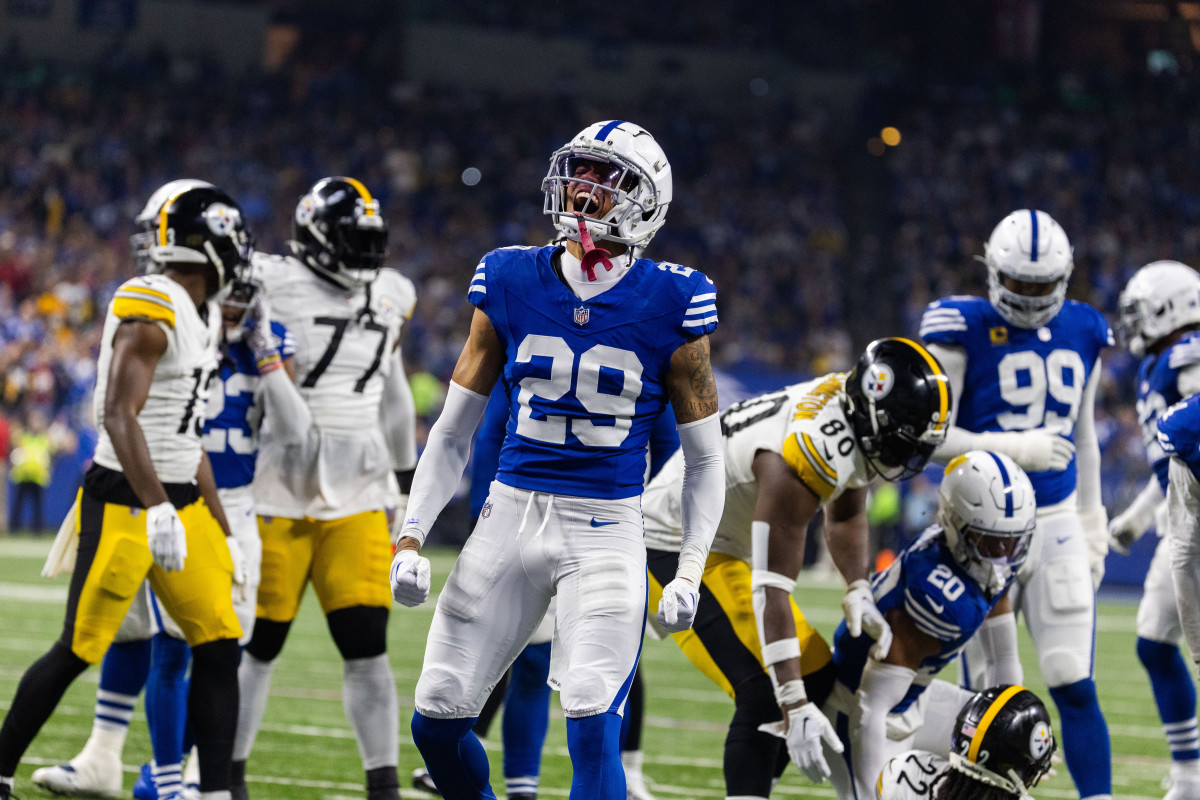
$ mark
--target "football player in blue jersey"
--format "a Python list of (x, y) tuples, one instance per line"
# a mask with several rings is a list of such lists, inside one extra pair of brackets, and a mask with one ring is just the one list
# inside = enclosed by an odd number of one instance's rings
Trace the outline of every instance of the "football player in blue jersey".
[[(831, 779), (840, 799), (871, 797), (884, 764), (897, 750), (922, 749), (946, 755), (955, 714), (973, 693), (934, 678), (981, 626), (994, 608), (1008, 602), (1004, 595), (1035, 540), (1036, 506), (1031, 480), (1009, 457), (992, 452), (970, 451), (949, 463), (939, 489), (938, 520), (884, 570), (871, 577), (871, 594), (892, 629), (891, 645), (881, 659), (870, 657), (876, 640), (866, 631), (854, 637), (843, 620), (835, 633), (833, 658), (838, 682), (822, 708), (840, 735), (845, 751), (843, 758), (833, 758), (827, 747), (827, 760), (833, 772)], [(889, 742), (889, 729), (912, 731), (899, 742)]]
[[(1072, 248), (1062, 227), (1043, 210), (1014, 210), (997, 225), (985, 246), (989, 298), (957, 296), (934, 301), (926, 310), (919, 331), (955, 385), (955, 423), (934, 458), (945, 462), (973, 448), (1005, 453), (1029, 473), (1038, 500), (1038, 551), (1028, 559), (1014, 587), (1013, 604), (1021, 612), (1036, 648), (1041, 672), (1060, 713), (1065, 760), (1082, 799), (1111, 797), (1111, 751), (1106, 723), (1100, 709), (1093, 677), (1095, 588), (1099, 585), (1108, 548), (1107, 515), (1101, 501), (1099, 448), (1093, 416), (1094, 399), (1101, 378), (1100, 351), (1115, 342), (1104, 316), (1086, 304), (1064, 299), (1073, 264)], [(979, 675), (989, 660), (1005, 657), (1018, 671), (999, 682), (1020, 683), (1014, 618), (999, 614), (965, 650), (960, 669), (969, 687), (984, 688)]]
[[(1124, 555), (1153, 523), (1160, 537), (1165, 537), (1165, 501), (1169, 458), (1157, 442), (1157, 421), (1167, 408), (1200, 390), (1200, 276), (1192, 268), (1175, 261), (1158, 261), (1142, 266), (1127, 284), (1120, 297), (1119, 339), (1131, 354), (1142, 359), (1138, 372), (1137, 409), (1148, 459), (1153, 472), (1141, 494), (1109, 523), (1110, 548)], [(1170, 548), (1166, 539), (1160, 538), (1146, 576), (1137, 618), (1137, 655), (1147, 671), (1172, 758), (1171, 785), (1166, 800), (1200, 797), (1200, 730), (1197, 726), (1195, 686), (1179, 648), (1181, 631), (1170, 564)]]
[(504, 380), (512, 410), (497, 472), (481, 517), (440, 594), (416, 691), (412, 733), (435, 783), (447, 798), (492, 798), (486, 755), (471, 729), (486, 696), (542, 620), (551, 597), (557, 597), (551, 679), (560, 688), (573, 767), (572, 799), (625, 800), (626, 788), (619, 752), (621, 716), (640, 649), (646, 612), (646, 561), (640, 504), (650, 430), (667, 403), (672, 405), (689, 471), (683, 490), (684, 540), (676, 579), (667, 586), (656, 616), (666, 630), (685, 630), (694, 618), (701, 572), (724, 500), (722, 444), (707, 337), (718, 325), (713, 282), (692, 268), (634, 257), (663, 224), (672, 195), (671, 164), (649, 131), (616, 119), (591, 125), (554, 153), (543, 185), (546, 212), (569, 241), (563, 246), (501, 248), (485, 255), (475, 271), (467, 297), (477, 308), (440, 417), (417, 468), (391, 576), (393, 598), (412, 607), (428, 599), (430, 562), (419, 554), (421, 543), (462, 476), (474, 432), (495, 383)]

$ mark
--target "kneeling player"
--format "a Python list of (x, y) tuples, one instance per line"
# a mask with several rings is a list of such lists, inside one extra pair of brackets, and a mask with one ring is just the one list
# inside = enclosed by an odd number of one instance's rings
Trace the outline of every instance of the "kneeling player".
[(886, 764), (876, 781), (875, 796), (878, 800), (953, 800), (958, 797), (979, 800), (1014, 800), (1028, 797), (1027, 789), (1032, 788), (1048, 772), (1056, 745), (1046, 708), (1033, 692), (1020, 686), (1003, 685), (988, 689), (972, 697), (957, 714), (949, 758), (926, 751), (910, 751), (897, 755)]

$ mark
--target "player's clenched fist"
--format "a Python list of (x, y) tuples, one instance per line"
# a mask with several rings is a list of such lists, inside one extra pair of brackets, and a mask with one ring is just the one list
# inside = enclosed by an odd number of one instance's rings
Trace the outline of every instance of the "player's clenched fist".
[(681, 632), (689, 629), (693, 624), (696, 614), (698, 602), (698, 588), (690, 581), (684, 578), (676, 578), (665, 585), (656, 616), (656, 620), (663, 630), (670, 633)]
[(396, 552), (391, 566), (390, 579), (392, 595), (395, 601), (408, 607), (414, 607), (423, 603), (428, 599), (431, 583), (431, 566), (429, 560), (413, 549), (401, 549)]

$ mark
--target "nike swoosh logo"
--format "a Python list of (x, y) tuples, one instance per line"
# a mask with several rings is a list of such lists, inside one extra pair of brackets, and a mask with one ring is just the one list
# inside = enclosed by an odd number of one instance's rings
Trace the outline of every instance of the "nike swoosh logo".
[(590, 523), (591, 527), (595, 528), (617, 524), (617, 521), (606, 521), (604, 522), (598, 521), (593, 517)]
[(1056, 537), (1056, 543), (1060, 545), (1066, 542), (1071, 537), (1067, 536), (1062, 537)]
[(938, 615), (945, 612), (945, 606), (936, 602), (931, 599), (928, 599), (929, 604)]

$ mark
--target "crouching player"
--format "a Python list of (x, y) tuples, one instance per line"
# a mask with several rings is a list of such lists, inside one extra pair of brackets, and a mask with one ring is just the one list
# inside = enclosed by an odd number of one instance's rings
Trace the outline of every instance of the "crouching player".
[[(950, 462), (939, 489), (938, 522), (900, 553), (890, 567), (871, 578), (871, 593), (892, 630), (891, 648), (877, 660), (870, 655), (875, 643), (866, 632), (855, 637), (842, 622), (835, 633), (833, 658), (838, 682), (823, 709), (834, 724), (845, 747), (846, 758), (833, 763), (833, 784), (840, 798), (869, 797), (890, 751), (912, 747), (944, 753), (952, 734), (947, 724), (972, 693), (940, 680), (932, 685), (934, 676), (952, 660), (995, 608), (1008, 603), (1005, 593), (1029, 551), (1035, 530), (1036, 508), (1031, 480), (1009, 457), (985, 451), (971, 451)], [(889, 742), (889, 724), (914, 732), (898, 744)], [(924, 717), (919, 725), (912, 716)]]

